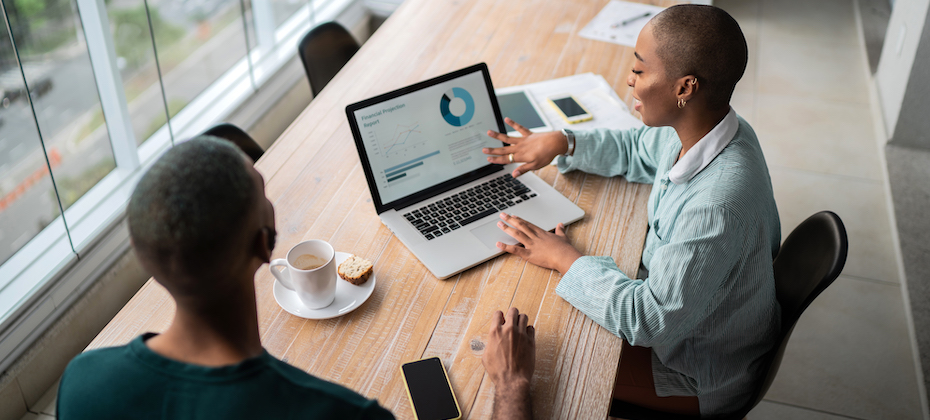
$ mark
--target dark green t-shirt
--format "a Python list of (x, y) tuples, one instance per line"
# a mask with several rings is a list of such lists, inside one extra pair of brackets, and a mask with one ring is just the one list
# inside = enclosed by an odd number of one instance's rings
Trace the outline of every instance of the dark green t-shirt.
[(348, 389), (312, 376), (277, 359), (264, 351), (262, 355), (231, 366), (207, 367), (183, 363), (160, 356), (146, 346), (145, 341), (156, 334), (149, 333), (135, 339), (125, 346), (93, 350), (80, 355), (70, 362), (61, 380), (57, 404), (58, 420), (95, 419), (393, 419), (393, 415), (373, 400), (369, 400)]

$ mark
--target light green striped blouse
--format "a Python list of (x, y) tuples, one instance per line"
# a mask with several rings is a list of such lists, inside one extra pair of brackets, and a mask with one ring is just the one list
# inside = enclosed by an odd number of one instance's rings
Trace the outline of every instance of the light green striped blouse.
[(611, 257), (584, 257), (577, 260), (563, 277), (555, 292), (608, 330), (634, 345), (653, 348), (653, 372), (658, 396), (698, 396), (702, 416), (712, 416), (738, 409), (748, 400), (760, 369), (760, 358), (773, 346), (780, 327), (780, 308), (776, 300), (772, 264), (780, 242), (780, 225), (766, 163), (755, 133), (741, 117), (732, 141), (691, 179), (676, 185), (668, 177), (682, 146), (674, 129), (645, 127), (624, 131), (596, 130), (577, 133), (574, 156), (558, 158), (559, 171), (579, 170), (604, 176), (625, 176), (630, 182), (653, 183), (648, 206), (649, 228), (642, 261), (650, 273), (646, 281), (633, 279), (618, 268)]

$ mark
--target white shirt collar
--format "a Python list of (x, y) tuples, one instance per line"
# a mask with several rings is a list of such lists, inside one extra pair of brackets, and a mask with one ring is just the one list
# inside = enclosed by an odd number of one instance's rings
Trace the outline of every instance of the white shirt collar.
[(701, 139), (680, 159), (674, 164), (669, 173), (670, 180), (676, 184), (682, 184), (689, 181), (710, 163), (729, 143), (735, 137), (739, 124), (735, 111), (731, 107), (729, 113), (708, 133)]

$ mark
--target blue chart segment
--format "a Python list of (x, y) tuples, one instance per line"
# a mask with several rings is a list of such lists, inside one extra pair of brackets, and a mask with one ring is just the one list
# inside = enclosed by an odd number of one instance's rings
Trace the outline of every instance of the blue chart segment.
[[(473, 98), (468, 91), (463, 88), (457, 87), (453, 87), (442, 96), (440, 102), (440, 112), (446, 122), (454, 126), (462, 126), (469, 123), (474, 115), (475, 111), (475, 106)], [(465, 111), (460, 115), (453, 115), (450, 109), (450, 104), (453, 98), (457, 98), (462, 99), (465, 103)]]

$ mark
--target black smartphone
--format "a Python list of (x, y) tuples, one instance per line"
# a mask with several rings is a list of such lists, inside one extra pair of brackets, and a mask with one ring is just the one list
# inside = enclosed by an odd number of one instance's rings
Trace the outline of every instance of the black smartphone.
[[(530, 130), (547, 126), (540, 115), (539, 111), (523, 91), (510, 92), (512, 93), (496, 94), (502, 115), (510, 118)], [(513, 133), (518, 131), (512, 127), (507, 124), (507, 133)]]
[(447, 375), (441, 361), (437, 356), (403, 364), (401, 369), (407, 391), (415, 416), (417, 420), (453, 420), (461, 418), (461, 413)]

